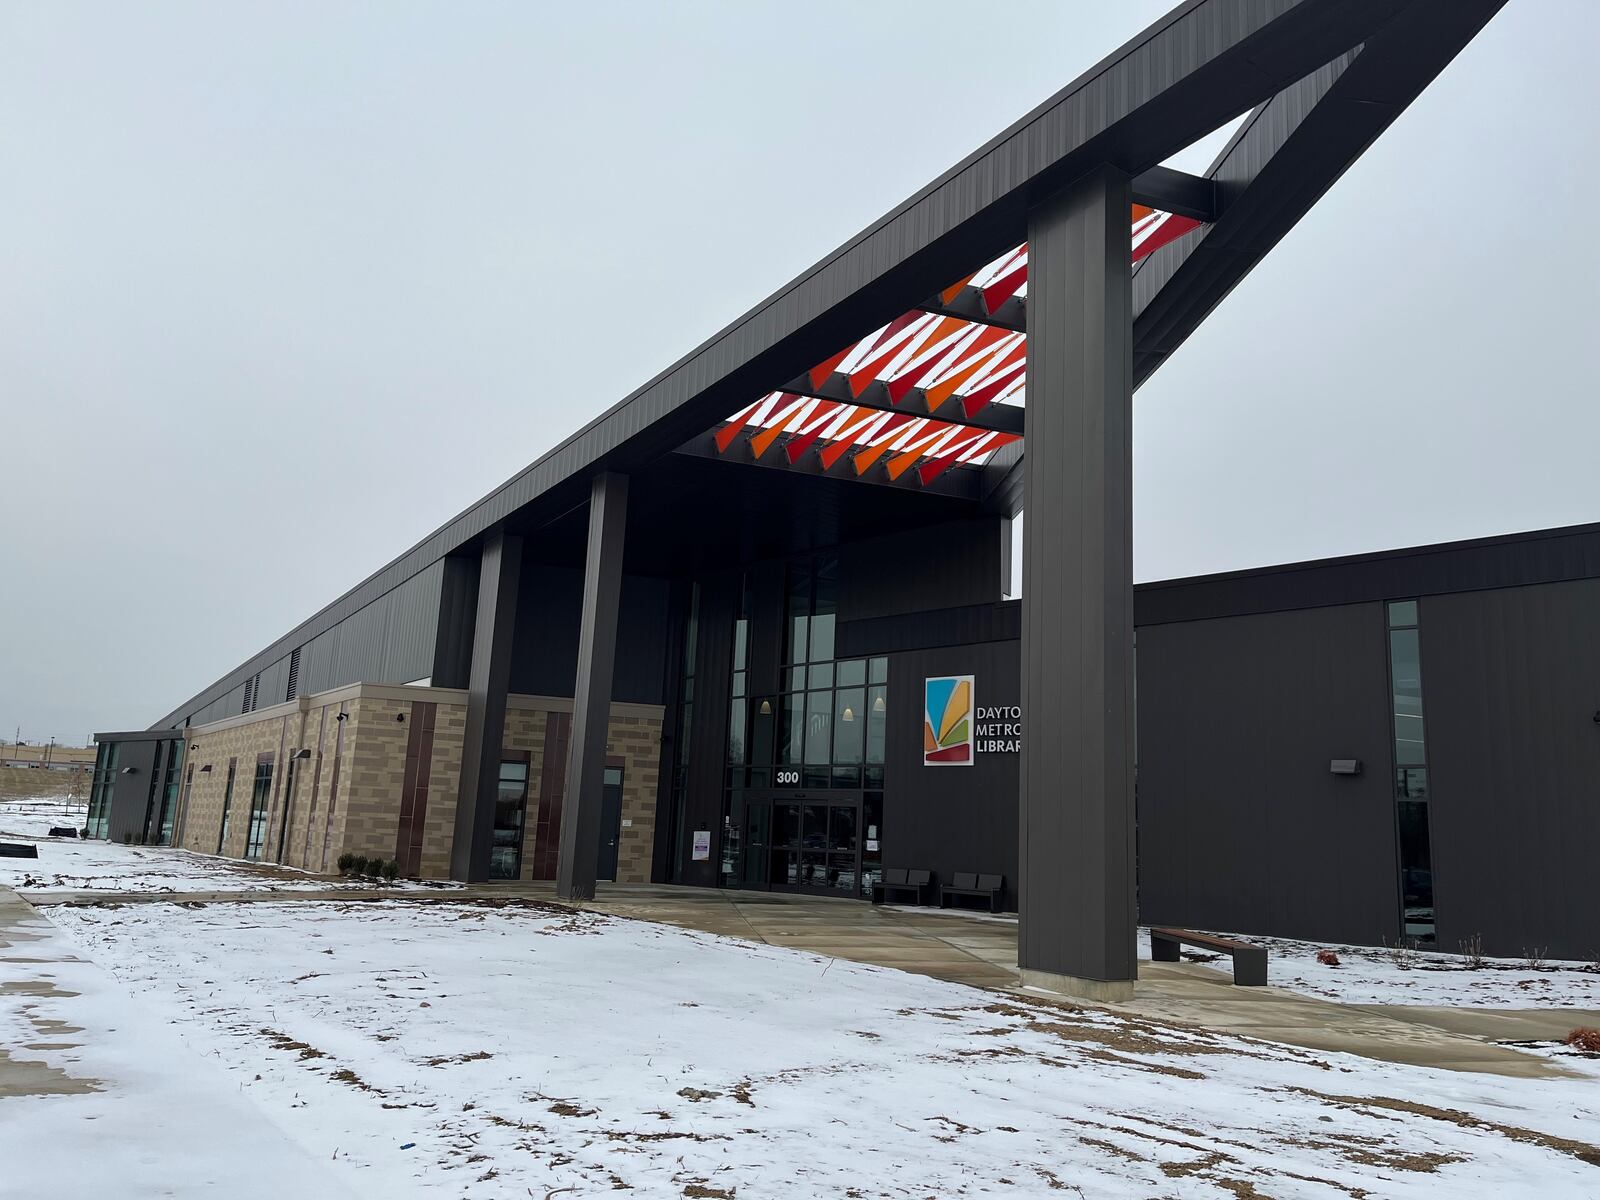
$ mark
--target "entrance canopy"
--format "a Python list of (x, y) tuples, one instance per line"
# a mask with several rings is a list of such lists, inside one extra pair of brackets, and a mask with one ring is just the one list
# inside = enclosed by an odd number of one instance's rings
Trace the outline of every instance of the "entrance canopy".
[[(824, 474), (927, 486), (953, 468), (980, 468), (1001, 449), (1022, 441), (1027, 358), (1026, 313), (1029, 261), (1026, 243), (1005, 253), (774, 391), (736, 412), (713, 433), (714, 451), (731, 459), (795, 467), (810, 456)], [(1202, 227), (1202, 219), (1135, 204), (1131, 210), (1131, 262), (1136, 264), (1160, 248)]]

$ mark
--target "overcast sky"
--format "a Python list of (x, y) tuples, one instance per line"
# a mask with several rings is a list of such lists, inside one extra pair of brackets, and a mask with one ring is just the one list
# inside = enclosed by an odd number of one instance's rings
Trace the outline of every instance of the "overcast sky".
[[(0, 21), (0, 729), (32, 740), (146, 725), (409, 546), (965, 155), (1164, 11), (1165, 0), (1095, 4), (1013, 0), (1001, 10), (960, 2), (591, 4), (2, 2)], [(1599, 191), (1599, 7), (1590, 0), (1514, 0), (1136, 397), (1136, 573), (1144, 580), (1600, 519), (1600, 410), (1593, 381), (1600, 272), (1588, 211)]]

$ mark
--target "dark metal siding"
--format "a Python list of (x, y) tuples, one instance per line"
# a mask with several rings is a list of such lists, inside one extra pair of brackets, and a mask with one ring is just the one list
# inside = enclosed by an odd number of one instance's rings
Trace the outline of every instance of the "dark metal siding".
[(1499, 588), (1600, 576), (1600, 525), (1584, 525), (1271, 567), (1140, 585), (1136, 590), (1136, 622), (1140, 627), (1172, 621)]
[[(574, 695), (583, 590), (583, 574), (577, 569), (552, 567), (529, 561), (524, 563), (512, 655), (511, 686), (512, 693), (569, 697)], [(663, 665), (667, 634), (669, 582), (647, 577), (625, 576), (622, 584), (618, 638), (612, 693), (614, 701), (663, 704)]]
[(1600, 578), (1566, 583), (1426, 598), (1420, 605), (1424, 711), (1431, 780), (1431, 834), (1439, 946), (1452, 951), (1477, 934), (1489, 954), (1519, 956), (1536, 947), (1558, 958), (1592, 958), (1600, 947), (1600, 886), (1596, 885), (1595, 849), (1600, 845), (1600, 638)]
[(971, 767), (924, 767), (921, 760), (925, 678), (968, 673), (975, 674), (975, 703), (981, 707), (1021, 703), (1019, 642), (1013, 640), (894, 653), (890, 656), (883, 840), (886, 866), (934, 870), (941, 881), (949, 882), (955, 872), (999, 873), (1005, 877), (1005, 907), (1015, 909), (1018, 849), (1018, 754), (979, 753)]
[[(1138, 636), (1138, 799), (1141, 920), (1152, 923), (1370, 944), (1396, 940), (1398, 929), (1395, 811), (1392, 790), (1385, 617), (1382, 604), (1366, 604), (1139, 628)], [(1360, 777), (1335, 777), (1328, 770), (1332, 758), (1359, 758), (1365, 765)]]
[(1010, 527), (997, 517), (913, 529), (896, 535), (846, 545), (839, 549), (840, 573), (839, 619), (841, 623), (996, 601), (1001, 597), (1002, 536)]
[[(143, 831), (152, 780), (152, 773), (157, 747), (164, 744), (156, 740), (128, 740), (120, 742), (118, 772), (113, 787), (106, 838), (113, 842), (121, 842), (126, 835), (137, 839)], [(130, 767), (134, 769), (134, 774), (123, 773)]]

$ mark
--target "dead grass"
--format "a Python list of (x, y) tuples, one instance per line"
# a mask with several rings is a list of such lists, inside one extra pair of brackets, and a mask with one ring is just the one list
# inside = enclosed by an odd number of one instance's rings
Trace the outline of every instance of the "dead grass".
[(1600, 1167), (1600, 1148), (1592, 1144), (1507, 1124), (1487, 1120), (1459, 1110), (1447, 1109), (1392, 1097), (1363, 1097), (1323, 1093), (1305, 1088), (1287, 1089), (1348, 1110), (1374, 1109), (1420, 1116), (1453, 1124), (1465, 1129), (1490, 1131), (1517, 1142), (1535, 1145), (1576, 1158), (1592, 1166)]

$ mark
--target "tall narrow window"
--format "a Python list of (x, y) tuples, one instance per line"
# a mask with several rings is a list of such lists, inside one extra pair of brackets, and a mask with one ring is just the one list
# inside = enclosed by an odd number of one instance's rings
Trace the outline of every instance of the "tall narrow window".
[(523, 843), (530, 756), (525, 752), (512, 752), (514, 756), (500, 762), (489, 872), (490, 880), (514, 880), (519, 878)]
[(273, 756), (269, 753), (258, 756), (252, 792), (246, 852), (246, 859), (255, 860), (260, 858), (264, 843), (273, 777)]
[(1397, 832), (1403, 935), (1418, 942), (1431, 943), (1435, 940), (1435, 914), (1429, 826), (1429, 786), (1420, 651), (1420, 634), (1417, 600), (1391, 601), (1387, 608)]
[(226, 846), (229, 830), (232, 801), (236, 778), (237, 758), (230, 758), (228, 763), (217, 849), (216, 854), (223, 855)]

